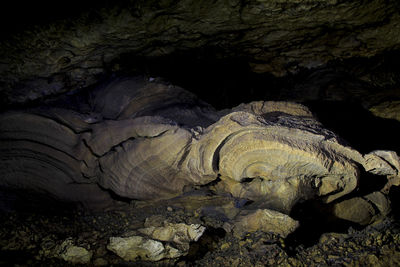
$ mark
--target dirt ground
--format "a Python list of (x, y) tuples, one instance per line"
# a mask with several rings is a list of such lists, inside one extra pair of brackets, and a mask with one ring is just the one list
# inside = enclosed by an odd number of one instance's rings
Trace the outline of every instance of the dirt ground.
[[(330, 227), (311, 229), (321, 222), (307, 227), (300, 227), (298, 232), (284, 239), (274, 234), (261, 232), (246, 233), (242, 237), (238, 237), (224, 230), (223, 225), (226, 218), (214, 210), (216, 206), (225, 204), (231, 200), (225, 197), (209, 195), (197, 195), (160, 202), (137, 202), (125, 203), (115, 210), (94, 213), (67, 209), (52, 213), (11, 211), (0, 213), (0, 266), (71, 266), (71, 263), (64, 261), (54, 252), (54, 248), (69, 238), (75, 245), (86, 248), (92, 255), (89, 266), (396, 266), (400, 265), (400, 225), (398, 219), (392, 214), (381, 221), (363, 228), (347, 225), (341, 228)], [(127, 262), (106, 248), (111, 236), (125, 236), (136, 229), (143, 227), (145, 219), (153, 215), (161, 215), (172, 222), (189, 224), (196, 223), (204, 225), (207, 229), (201, 238), (196, 242), (191, 243), (188, 255), (176, 259), (163, 260), (156, 262), (147, 262), (143, 261)], [(302, 222), (312, 224), (313, 217), (309, 220)], [(328, 231), (334, 228), (336, 232)]]

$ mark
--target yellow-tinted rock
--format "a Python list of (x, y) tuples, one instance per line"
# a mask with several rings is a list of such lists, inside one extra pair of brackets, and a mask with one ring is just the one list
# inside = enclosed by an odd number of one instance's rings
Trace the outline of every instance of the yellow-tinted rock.
[(260, 209), (253, 211), (244, 211), (235, 218), (234, 233), (237, 236), (241, 236), (247, 232), (261, 231), (274, 233), (286, 237), (290, 233), (294, 231), (299, 225), (298, 221), (294, 220), (289, 216), (276, 211), (265, 209)]
[(375, 116), (388, 119), (394, 119), (398, 121), (400, 121), (400, 101), (386, 101), (388, 102), (384, 102), (372, 107), (369, 109)]
[(375, 211), (373, 207), (369, 202), (364, 199), (359, 197), (356, 197), (351, 199), (345, 200), (336, 204), (335, 204), (333, 212), (336, 217), (357, 223), (361, 225), (366, 225), (370, 223), (375, 215)]
[(107, 248), (115, 253), (122, 258), (127, 261), (134, 261), (139, 258), (143, 260), (153, 261), (157, 261), (166, 258), (173, 258), (178, 257), (182, 255), (178, 250), (169, 246), (164, 246), (161, 242), (141, 237), (142, 236), (132, 236), (124, 238), (120, 237), (111, 237)]

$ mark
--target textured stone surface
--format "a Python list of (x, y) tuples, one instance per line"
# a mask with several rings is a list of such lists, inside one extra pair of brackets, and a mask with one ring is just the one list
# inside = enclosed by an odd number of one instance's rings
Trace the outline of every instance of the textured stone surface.
[(399, 121), (400, 121), (400, 101), (387, 101), (374, 106), (369, 109), (374, 115), (380, 117), (388, 119), (393, 119)]
[(390, 210), (390, 202), (387, 197), (383, 193), (379, 192), (374, 192), (363, 197), (357, 197), (342, 201), (334, 205), (333, 214), (339, 218), (343, 219), (363, 225), (367, 225), (382, 219), (389, 214)]
[[(85, 106), (71, 106), (69, 110), (62, 105), (55, 107), (51, 106), (6, 112), (0, 115), (0, 169), (1, 173), (0, 186), (9, 189), (28, 189), (36, 193), (48, 194), (59, 200), (80, 203), (90, 208), (103, 208), (113, 203), (111, 196), (103, 189), (108, 189), (120, 196), (138, 200), (162, 200), (181, 196), (193, 188), (203, 186), (222, 196), (228, 195), (234, 199), (226, 200), (218, 209), (202, 208), (202, 203), (188, 203), (187, 207), (193, 206), (194, 213), (218, 214), (237, 223), (230, 224), (239, 235), (248, 231), (266, 231), (286, 236), (297, 228), (297, 223), (287, 215), (298, 201), (320, 198), (326, 202), (339, 201), (334, 207), (334, 213), (337, 217), (364, 225), (376, 221), (389, 212), (391, 204), (381, 192), (340, 201), (340, 197), (350, 193), (357, 187), (360, 177), (360, 167), (373, 174), (387, 176), (389, 182), (382, 191), (387, 192), (391, 185), (399, 185), (400, 159), (394, 151), (377, 150), (365, 155), (348, 146), (335, 134), (323, 126), (304, 105), (288, 102), (258, 101), (240, 105), (231, 109), (217, 111), (181, 88), (136, 77), (113, 80), (108, 84), (95, 90)], [(126, 252), (117, 252), (122, 258), (131, 260), (147, 255), (149, 260), (178, 257), (188, 251), (190, 242), (197, 241), (205, 229), (197, 223), (183, 224), (160, 221), (156, 224), (147, 223), (138, 233), (149, 237), (134, 236), (132, 240), (116, 239), (110, 245), (115, 252), (121, 247)], [(247, 204), (253, 202), (253, 212), (240, 210)], [(175, 248), (159, 242), (172, 242), (176, 244)], [(138, 248), (137, 252), (129, 252), (132, 247)], [(84, 113), (92, 106), (91, 113)]]
[(204, 232), (206, 228), (198, 224), (193, 224), (189, 225), (182, 223), (177, 224), (169, 223), (164, 223), (164, 225), (159, 227), (152, 226), (145, 228), (139, 229), (139, 232), (157, 240), (173, 242), (180, 245), (184, 245), (188, 246), (190, 242), (196, 242), (201, 237)]
[(170, 54), (174, 52), (207, 47), (216, 50), (220, 57), (245, 57), (254, 71), (272, 73), (279, 76), (291, 72), (296, 72), (300, 68), (314, 68), (326, 64), (329, 60), (356, 57), (371, 57), (385, 51), (399, 49), (400, 18), (398, 12), (399, 6), (398, 1), (373, 0), (364, 2), (356, 1), (319, 0), (301, 1), (282, 0), (264, 1), (253, 0), (249, 1), (210, 1), (199, 3), (192, 0), (158, 2), (150, 1), (129, 1), (121, 6), (91, 9), (90, 13), (68, 19), (56, 21), (51, 24), (39, 27), (29, 26), (0, 43), (0, 79), (4, 102), (23, 102), (88, 86), (96, 82), (104, 72), (120, 69), (120, 62), (127, 54), (143, 56), (158, 56)]
[(364, 156), (365, 160), (364, 167), (368, 172), (379, 175), (383, 175), (387, 177), (388, 181), (382, 191), (388, 192), (392, 185), (396, 185), (396, 186), (400, 185), (400, 159), (396, 153), (396, 152), (392, 151), (376, 150), (378, 151), (373, 151)]
[(74, 264), (86, 264), (90, 262), (91, 257), (91, 253), (89, 252), (84, 248), (76, 246), (70, 246), (60, 255), (62, 259), (68, 262), (70, 262)]
[[(243, 104), (235, 108), (218, 112), (181, 88), (147, 81), (140, 78), (114, 80), (107, 86), (98, 89), (94, 95), (92, 114), (81, 114), (77, 111), (60, 108), (39, 108), (18, 112), (8, 112), (1, 115), (0, 123), (2, 186), (29, 189), (50, 194), (59, 199), (80, 202), (90, 206), (104, 205), (112, 200), (100, 187), (109, 189), (121, 196), (133, 199), (145, 200), (170, 198), (182, 194), (186, 186), (203, 185), (220, 178), (221, 182), (218, 187), (236, 197), (264, 203), (265, 207), (288, 213), (297, 201), (318, 197), (330, 202), (352, 191), (357, 185), (360, 164), (373, 173), (397, 177), (399, 162), (397, 155), (390, 151), (376, 151), (364, 157), (355, 150), (347, 146), (332, 132), (324, 128), (304, 105), (284, 102), (262, 101)], [(97, 114), (95, 121), (87, 120)]]
[(287, 215), (280, 213), (276, 211), (264, 209), (259, 209), (254, 211), (245, 211), (241, 213), (235, 218), (234, 223), (234, 230), (235, 235), (240, 236), (244, 236), (246, 232), (252, 232), (259, 231), (268, 232), (281, 235), (282, 237), (286, 237), (286, 236), (294, 231), (299, 226), (299, 222), (293, 219)]
[(160, 260), (164, 258), (173, 258), (181, 256), (179, 251), (167, 245), (165, 247), (161, 242), (150, 239), (144, 238), (140, 236), (132, 236), (124, 238), (120, 237), (111, 237), (107, 248), (115, 253), (122, 258), (127, 261), (134, 261), (138, 259), (146, 260), (151, 261), (156, 261)]

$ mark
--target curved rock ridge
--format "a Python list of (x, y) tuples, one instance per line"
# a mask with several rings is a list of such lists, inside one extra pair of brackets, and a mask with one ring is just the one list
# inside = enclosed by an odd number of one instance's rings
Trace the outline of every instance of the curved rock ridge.
[(106, 201), (108, 194), (101, 189), (109, 189), (121, 196), (141, 200), (170, 198), (183, 193), (187, 187), (207, 184), (220, 177), (221, 181), (216, 187), (237, 197), (260, 202), (267, 208), (287, 213), (297, 201), (322, 196), (326, 202), (330, 202), (352, 191), (357, 186), (360, 166), (373, 173), (398, 177), (399, 159), (393, 151), (376, 151), (364, 156), (348, 146), (333, 133), (322, 126), (305, 106), (296, 103), (261, 101), (244, 104), (232, 109), (218, 112), (183, 89), (169, 85), (149, 82), (134, 78), (117, 80), (96, 91), (92, 100), (93, 114), (97, 114), (96, 120), (88, 120), (88, 116), (72, 110), (49, 107), (3, 113), (0, 117), (0, 168), (2, 172), (0, 186), (22, 188), (48, 193), (59, 199), (81, 202), (85, 205), (100, 204)]
[[(242, 111), (231, 113), (223, 117), (216, 123), (209, 127), (195, 146), (194, 153), (200, 152), (202, 156), (192, 156), (192, 158), (202, 158), (201, 167), (208, 174), (217, 171), (226, 184), (227, 190), (237, 197), (255, 200), (263, 200), (276, 209), (287, 211), (300, 199), (306, 199), (318, 196), (325, 196), (326, 201), (329, 202), (341, 196), (350, 192), (356, 187), (359, 174), (357, 164), (363, 157), (356, 151), (339, 143), (336, 137), (332, 132), (322, 129), (320, 124), (310, 117), (304, 120), (296, 116), (289, 115), (285, 109), (281, 109), (282, 116), (274, 117), (270, 122), (268, 112), (263, 117)], [(264, 105), (278, 106), (285, 106), (279, 102), (265, 102)]]

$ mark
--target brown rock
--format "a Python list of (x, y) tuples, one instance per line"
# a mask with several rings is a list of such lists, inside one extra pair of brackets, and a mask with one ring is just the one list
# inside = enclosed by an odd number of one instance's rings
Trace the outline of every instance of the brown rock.
[(236, 236), (243, 236), (247, 232), (251, 232), (260, 231), (269, 232), (281, 235), (283, 237), (285, 237), (296, 229), (299, 225), (298, 221), (294, 220), (289, 216), (276, 211), (264, 209), (257, 209), (259, 210), (251, 211), (247, 210), (242, 212), (235, 218), (233, 231)]

